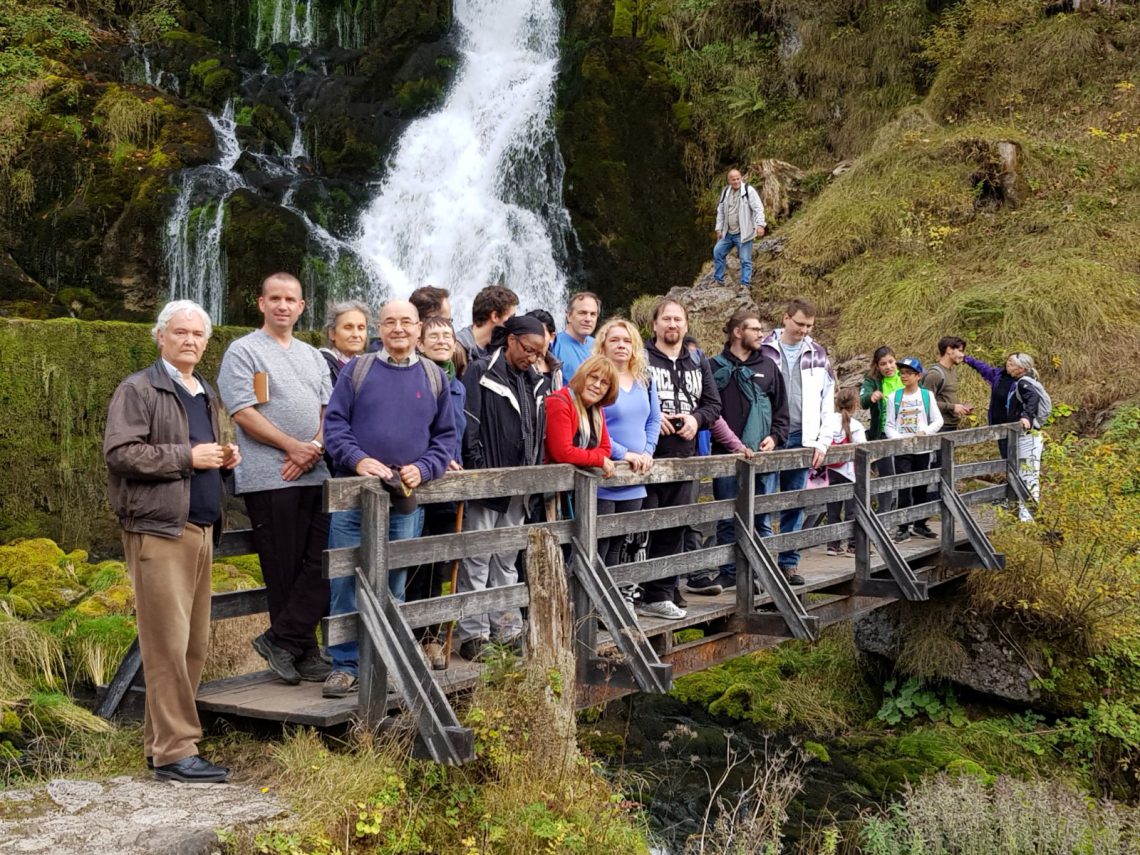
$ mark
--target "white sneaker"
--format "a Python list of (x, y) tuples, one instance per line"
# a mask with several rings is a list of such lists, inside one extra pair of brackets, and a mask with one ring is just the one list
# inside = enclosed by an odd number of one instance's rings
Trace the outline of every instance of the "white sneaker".
[(684, 618), (688, 615), (686, 611), (678, 607), (670, 600), (651, 603), (639, 603), (636, 610), (639, 614), (671, 620), (679, 620)]

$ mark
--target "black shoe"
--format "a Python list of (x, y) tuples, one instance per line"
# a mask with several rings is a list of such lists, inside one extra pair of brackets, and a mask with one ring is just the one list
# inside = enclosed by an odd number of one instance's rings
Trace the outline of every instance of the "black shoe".
[(926, 522), (921, 522), (913, 525), (912, 530), (915, 535), (930, 539), (935, 539), (939, 538), (939, 534), (933, 531)]
[(301, 683), (301, 677), (295, 666), (293, 654), (271, 643), (263, 633), (252, 640), (251, 644), (257, 653), (266, 660), (270, 668), (279, 678), (292, 685)]
[(684, 585), (684, 589), (687, 593), (706, 596), (713, 596), (718, 595), (723, 592), (723, 587), (719, 582), (719, 576), (699, 575), (689, 576)]
[(155, 767), (154, 765), (154, 761), (152, 756), (147, 756), (145, 759), (147, 769), (153, 771)]
[(473, 638), (464, 642), (460, 645), (459, 652), (462, 657), (471, 662), (476, 662), (480, 660), (487, 645), (489, 643), (487, 639), (477, 638)]
[(226, 781), (230, 774), (230, 770), (212, 763), (195, 754), (170, 764), (155, 767), (154, 772), (156, 780), (171, 780), (186, 783), (220, 783)]
[(295, 668), (301, 680), (312, 682), (324, 682), (333, 670), (330, 664), (325, 662), (317, 650), (313, 650), (301, 659), (295, 661)]
[(891, 538), (896, 544), (904, 543), (910, 540), (911, 538), (909, 527), (905, 526), (901, 526)]
[(790, 586), (801, 586), (806, 584), (805, 578), (797, 572), (799, 568), (792, 567), (788, 568), (782, 568), (786, 579)]

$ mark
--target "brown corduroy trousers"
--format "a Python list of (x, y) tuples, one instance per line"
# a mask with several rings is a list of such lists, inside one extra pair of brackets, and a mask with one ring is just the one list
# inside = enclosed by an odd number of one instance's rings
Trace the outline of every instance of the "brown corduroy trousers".
[(144, 731), (144, 749), (158, 767), (198, 754), (197, 744), (202, 735), (195, 699), (209, 644), (211, 604), (212, 528), (187, 523), (181, 537), (176, 539), (123, 531), (124, 552), (134, 590), (138, 633), (146, 685)]

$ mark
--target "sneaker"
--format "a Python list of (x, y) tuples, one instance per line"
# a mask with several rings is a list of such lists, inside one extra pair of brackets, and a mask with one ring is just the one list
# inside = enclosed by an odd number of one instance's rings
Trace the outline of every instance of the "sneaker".
[(357, 676), (344, 671), (333, 671), (324, 682), (322, 689), (322, 698), (344, 698), (350, 693), (358, 690), (359, 685)]
[(299, 660), (295, 660), (295, 669), (300, 676), (301, 680), (311, 682), (323, 682), (329, 677), (333, 670), (330, 664), (324, 661), (318, 651), (314, 650)]
[(666, 600), (652, 603), (640, 603), (637, 608), (638, 613), (647, 616), (661, 618), (669, 620), (679, 620), (685, 618), (687, 615), (686, 611), (678, 607), (671, 601)]
[(489, 642), (489, 639), (477, 638), (473, 638), (465, 641), (460, 645), (460, 655), (465, 659), (471, 662), (475, 662), (480, 661), (485, 648)]
[(673, 604), (680, 609), (686, 608), (689, 604), (681, 592), (680, 587), (674, 589), (672, 600)]
[(891, 539), (896, 543), (904, 543), (910, 540), (911, 538), (909, 527), (903, 526), (898, 528), (898, 529)]
[(855, 544), (852, 542), (846, 545), (845, 550), (846, 555), (853, 556), (857, 555), (857, 550)]
[(641, 591), (639, 586), (635, 583), (627, 583), (617, 585), (620, 594), (632, 611), (635, 608), (641, 597)]
[(940, 537), (940, 535), (932, 530), (926, 522), (919, 522), (912, 526), (913, 533), (924, 538), (932, 539), (936, 539)]
[(709, 575), (694, 575), (687, 578), (684, 584), (684, 590), (688, 593), (697, 595), (710, 596), (718, 595), (723, 592), (723, 587), (719, 582), (719, 575)]
[(294, 655), (270, 642), (264, 633), (252, 639), (251, 645), (260, 656), (265, 659), (271, 671), (287, 683), (294, 685), (301, 683), (301, 677), (295, 666)]
[(426, 659), (431, 669), (437, 671), (446, 670), (448, 665), (443, 645), (433, 640), (424, 642), (422, 648)]
[(806, 584), (806, 580), (798, 571), (798, 567), (788, 567), (786, 568), (781, 568), (789, 585), (796, 586), (801, 586)]
[(826, 551), (827, 556), (841, 556), (845, 554), (844, 549), (838, 544), (828, 544)]

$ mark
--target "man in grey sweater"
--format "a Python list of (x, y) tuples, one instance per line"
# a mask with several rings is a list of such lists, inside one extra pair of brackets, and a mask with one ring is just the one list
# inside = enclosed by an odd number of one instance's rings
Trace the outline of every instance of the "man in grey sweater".
[(714, 279), (718, 286), (723, 286), (727, 254), (735, 246), (741, 263), (741, 286), (746, 288), (750, 286), (752, 270), (752, 241), (763, 236), (766, 228), (765, 214), (762, 202), (756, 189), (744, 182), (740, 171), (734, 168), (728, 172), (728, 186), (723, 189), (716, 210), (716, 226), (717, 242), (714, 247)]

